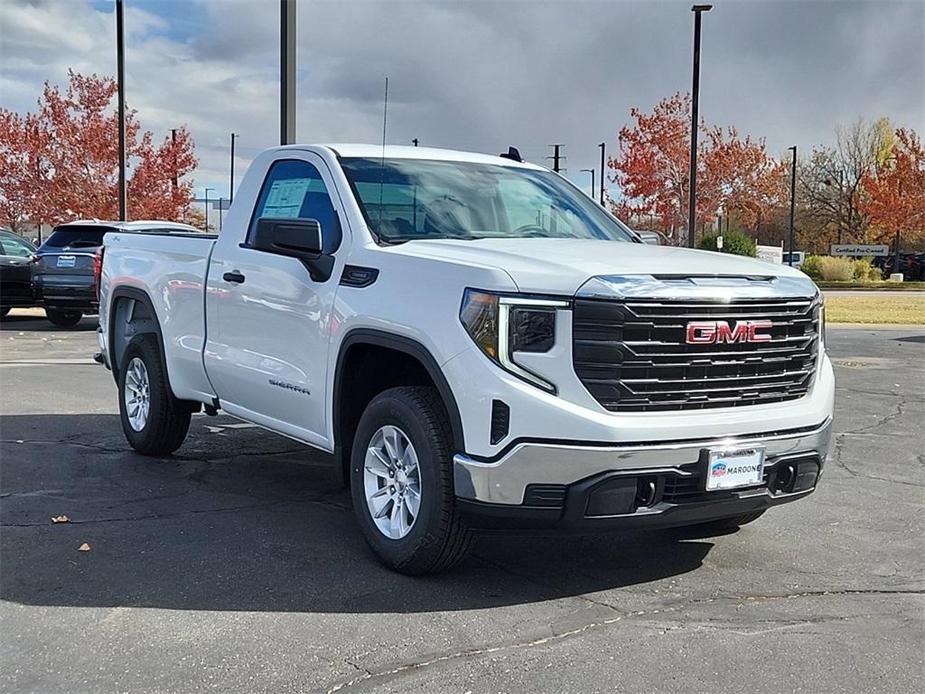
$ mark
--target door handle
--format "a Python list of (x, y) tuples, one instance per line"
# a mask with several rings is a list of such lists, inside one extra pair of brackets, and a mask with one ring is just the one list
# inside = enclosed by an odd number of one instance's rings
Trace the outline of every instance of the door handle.
[(228, 282), (240, 284), (245, 282), (245, 276), (236, 270), (231, 272), (227, 272), (223, 274), (223, 279)]

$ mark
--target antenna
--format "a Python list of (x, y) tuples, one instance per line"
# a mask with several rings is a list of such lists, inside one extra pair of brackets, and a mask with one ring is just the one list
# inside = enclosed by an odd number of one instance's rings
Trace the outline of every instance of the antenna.
[(387, 75), (385, 78), (384, 103), (383, 117), (382, 148), (380, 170), (379, 212), (378, 213), (378, 225), (381, 226), (383, 203), (384, 167), (387, 127), (388, 96), (389, 78)]

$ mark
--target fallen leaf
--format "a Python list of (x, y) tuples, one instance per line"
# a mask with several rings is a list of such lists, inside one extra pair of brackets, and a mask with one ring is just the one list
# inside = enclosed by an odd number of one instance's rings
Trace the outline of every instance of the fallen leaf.
[(85, 542), (78, 549), (78, 551), (87, 552), (91, 550), (91, 548), (89, 544)]
[(66, 523), (70, 522), (69, 516), (64, 515), (58, 515), (60, 516), (55, 516), (51, 518), (51, 522), (54, 524), (62, 523)]

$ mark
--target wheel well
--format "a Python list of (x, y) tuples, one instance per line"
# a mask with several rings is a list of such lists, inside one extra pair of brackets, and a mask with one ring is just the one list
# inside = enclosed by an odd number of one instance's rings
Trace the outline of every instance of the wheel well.
[(461, 438), (461, 432), (457, 433), (459, 417), (454, 401), (447, 403), (446, 384), (436, 382), (427, 366), (416, 356), (404, 350), (379, 344), (360, 343), (347, 346), (338, 362), (338, 382), (335, 389), (335, 441), (346, 480), (349, 474), (349, 463), (354, 436), (361, 416), (369, 403), (376, 395), (392, 387), (405, 386), (427, 386), (436, 388), (440, 394), (454, 427), (454, 438)]
[(131, 339), (137, 335), (144, 334), (153, 334), (157, 337), (163, 354), (163, 347), (156, 315), (148, 301), (132, 296), (123, 295), (115, 298), (111, 309), (110, 328), (111, 361), (113, 373), (117, 381), (123, 355)]

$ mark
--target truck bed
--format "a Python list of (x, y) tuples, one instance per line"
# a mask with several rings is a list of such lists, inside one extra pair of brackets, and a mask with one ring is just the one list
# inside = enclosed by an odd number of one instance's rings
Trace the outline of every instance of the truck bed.
[(118, 316), (109, 316), (108, 293), (111, 287), (120, 287), (119, 291), (137, 289), (150, 297), (161, 329), (169, 379), (175, 396), (186, 399), (207, 399), (213, 396), (203, 367), (202, 352), (205, 336), (205, 289), (209, 259), (217, 237), (198, 234), (173, 233), (110, 233), (106, 235), (101, 292), (100, 322), (108, 327), (109, 339), (117, 339), (120, 333), (117, 325), (109, 322)]

